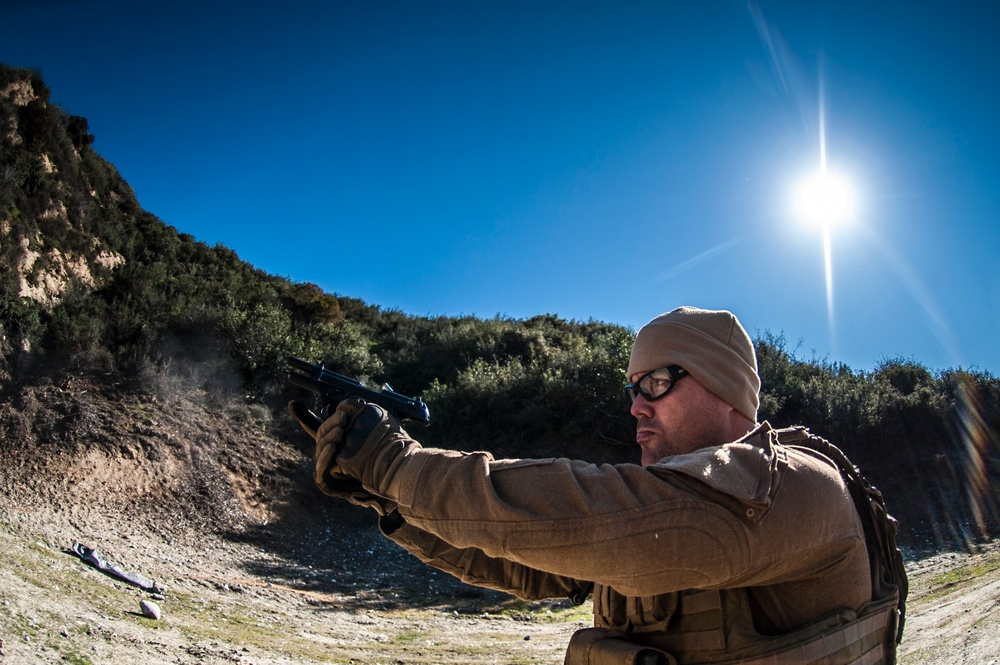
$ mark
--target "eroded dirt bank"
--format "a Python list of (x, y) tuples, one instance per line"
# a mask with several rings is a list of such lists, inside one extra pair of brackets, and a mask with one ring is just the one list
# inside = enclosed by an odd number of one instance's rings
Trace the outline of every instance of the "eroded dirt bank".
[[(0, 463), (0, 657), (1, 663), (182, 663), (559, 663), (571, 632), (589, 623), (590, 603), (575, 608), (566, 603), (525, 604), (502, 594), (473, 589), (430, 570), (375, 532), (372, 514), (324, 498), (308, 482), (308, 449), (267, 415), (193, 394), (169, 399), (106, 394), (87, 386), (49, 385), (13, 397), (0, 407), (3, 441)], [(993, 542), (974, 553), (941, 553), (910, 559), (911, 592), (901, 664), (1000, 663), (1000, 546)], [(95, 571), (67, 551), (75, 541), (99, 549), (109, 560), (156, 580), (167, 589), (161, 599)], [(141, 615), (140, 600), (155, 601), (163, 612), (159, 621)]]

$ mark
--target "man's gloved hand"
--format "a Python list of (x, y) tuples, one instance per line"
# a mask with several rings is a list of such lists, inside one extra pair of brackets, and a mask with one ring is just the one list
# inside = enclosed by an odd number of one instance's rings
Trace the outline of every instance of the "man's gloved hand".
[(321, 478), (344, 475), (358, 480), (366, 491), (390, 501), (395, 501), (392, 481), (395, 474), (411, 452), (421, 448), (420, 444), (410, 438), (397, 419), (389, 414), (382, 407), (354, 398), (342, 401), (338, 406), (336, 412), (319, 427), (316, 438), (317, 443), (315, 476), (319, 484)]
[(337, 465), (337, 459), (346, 431), (352, 428), (355, 418), (364, 408), (367, 403), (363, 400), (354, 398), (345, 400), (339, 403), (334, 413), (325, 421), (320, 424), (314, 437), (317, 443), (315, 458), (314, 478), (317, 484), (321, 485), (326, 477), (343, 475)]
[[(319, 489), (329, 496), (345, 499), (352, 504), (375, 509), (382, 516), (390, 515), (396, 508), (395, 503), (376, 496), (368, 492), (357, 479), (339, 473), (327, 472), (321, 474), (321, 468), (325, 470), (331, 460), (329, 455), (330, 449), (323, 448), (324, 467), (320, 467), (321, 446), (318, 441), (315, 455), (316, 463), (314, 478)], [(303, 430), (314, 439), (318, 438), (317, 432), (324, 422), (302, 402), (293, 401), (288, 403), (288, 411), (299, 423)], [(332, 450), (334, 457), (336, 450)]]

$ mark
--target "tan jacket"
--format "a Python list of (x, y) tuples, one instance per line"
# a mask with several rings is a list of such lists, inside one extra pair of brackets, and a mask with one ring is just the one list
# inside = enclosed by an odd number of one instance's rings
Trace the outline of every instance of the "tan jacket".
[(663, 612), (664, 595), (687, 590), (745, 589), (755, 629), (764, 634), (785, 633), (837, 612), (859, 612), (871, 598), (871, 582), (863, 531), (853, 503), (834, 465), (817, 452), (780, 445), (777, 432), (765, 423), (737, 442), (664, 459), (654, 465), (597, 465), (564, 459), (495, 461), (488, 453), (461, 453), (428, 449), (418, 450), (396, 471), (391, 490), (407, 523), (390, 537), (423, 560), (470, 583), (507, 591), (526, 599), (567, 596), (587, 581), (595, 582), (595, 625), (633, 634), (671, 632), (671, 617)]

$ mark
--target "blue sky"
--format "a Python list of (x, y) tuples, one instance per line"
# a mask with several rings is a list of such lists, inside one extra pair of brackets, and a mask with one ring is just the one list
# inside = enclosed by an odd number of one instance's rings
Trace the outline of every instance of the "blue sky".
[[(40, 70), (64, 110), (88, 118), (98, 152), (119, 169), (147, 210), (201, 241), (224, 244), (261, 269), (411, 314), (528, 317), (545, 312), (576, 320), (596, 319), (636, 327), (679, 304), (731, 309), (751, 332), (782, 333), (801, 358), (824, 358), (867, 371), (886, 358), (907, 357), (935, 369), (964, 367), (1000, 373), (1000, 270), (995, 257), (1000, 246), (999, 130), (1000, 6), (984, 2), (660, 2), (376, 1), (245, 3), (2, 0), (0, 62)], [(795, 184), (819, 169), (822, 143), (828, 168), (852, 183), (856, 203), (851, 218), (829, 228), (829, 273), (821, 226), (803, 222), (792, 206)]]

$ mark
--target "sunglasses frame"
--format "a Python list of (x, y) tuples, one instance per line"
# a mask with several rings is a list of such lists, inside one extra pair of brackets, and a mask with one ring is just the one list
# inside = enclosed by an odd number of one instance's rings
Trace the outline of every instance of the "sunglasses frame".
[[(676, 384), (680, 380), (689, 375), (688, 371), (677, 365), (671, 365), (666, 367), (655, 369), (640, 376), (636, 381), (625, 386), (624, 390), (633, 403), (640, 394), (647, 402), (657, 401), (667, 396)], [(655, 373), (666, 371), (669, 375), (668, 379), (671, 383), (664, 392), (654, 397), (639, 387), (644, 380)]]

